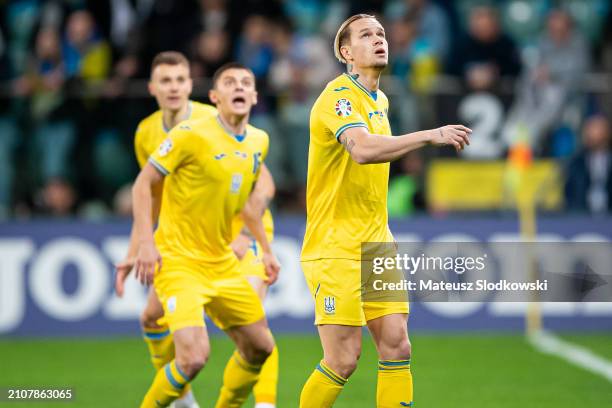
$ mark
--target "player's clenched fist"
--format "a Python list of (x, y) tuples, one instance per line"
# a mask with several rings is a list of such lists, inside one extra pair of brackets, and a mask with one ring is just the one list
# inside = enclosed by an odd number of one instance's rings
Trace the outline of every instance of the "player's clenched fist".
[(141, 243), (135, 261), (135, 270), (136, 278), (144, 285), (149, 285), (153, 283), (154, 274), (157, 266), (161, 269), (162, 263), (161, 256), (153, 241), (146, 241)]
[(472, 130), (462, 125), (447, 125), (433, 130), (430, 142), (434, 145), (439, 146), (444, 146), (449, 145), (454, 147), (458, 151), (462, 150), (465, 146), (470, 144), (470, 135)]
[(265, 268), (265, 272), (268, 278), (267, 282), (269, 285), (273, 284), (277, 280), (281, 265), (276, 257), (273, 253), (269, 252), (270, 253), (264, 253), (262, 259)]

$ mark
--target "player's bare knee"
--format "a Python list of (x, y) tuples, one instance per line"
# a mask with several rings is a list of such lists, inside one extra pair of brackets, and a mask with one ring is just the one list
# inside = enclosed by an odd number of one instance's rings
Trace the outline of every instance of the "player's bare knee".
[(198, 373), (207, 363), (209, 353), (205, 350), (202, 349), (198, 350), (195, 349), (176, 357), (177, 364), (182, 371), (192, 380)]
[(242, 350), (244, 358), (251, 364), (263, 364), (272, 352), (274, 347), (274, 340), (263, 340), (262, 341), (254, 342), (250, 344)]
[(338, 355), (325, 356), (324, 360), (327, 365), (339, 375), (344, 378), (348, 378), (357, 368), (357, 364), (361, 354), (361, 348), (359, 347), (351, 350), (346, 350)]
[(395, 339), (388, 339), (382, 343), (379, 349), (380, 359), (387, 360), (406, 360), (411, 358), (411, 344), (407, 336), (403, 336)]

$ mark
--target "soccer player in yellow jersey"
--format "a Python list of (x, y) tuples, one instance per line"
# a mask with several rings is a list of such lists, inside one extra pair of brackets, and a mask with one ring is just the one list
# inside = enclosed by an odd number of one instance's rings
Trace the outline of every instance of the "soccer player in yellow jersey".
[(334, 44), (336, 58), (347, 65), (348, 73), (339, 76), (328, 84), (313, 106), (310, 118), (310, 139), (307, 186), (307, 223), (301, 258), (301, 265), (315, 302), (315, 319), (323, 349), (323, 358), (305, 384), (300, 399), (300, 408), (318, 408), (331, 407), (356, 366), (361, 348), (361, 326), (366, 325), (371, 333), (379, 356), (376, 406), (380, 408), (409, 406), (413, 404), (412, 378), (410, 368), (411, 349), (407, 328), (409, 307), (407, 302), (362, 302), (360, 287), (361, 272), (360, 253), (362, 242), (393, 242), (393, 237), (388, 227), (387, 198), (389, 163), (410, 151), (426, 145), (451, 145), (460, 150), (469, 142), (470, 129), (460, 125), (449, 126), (392, 137), (388, 119), (388, 99), (378, 87), (380, 75), (388, 60), (388, 47), (384, 29), (374, 16), (359, 14), (349, 18), (339, 27)]
[[(149, 90), (156, 100), (160, 109), (141, 121), (137, 129), (134, 144), (136, 157), (140, 168), (144, 167), (149, 157), (167, 136), (170, 129), (183, 120), (211, 117), (218, 113), (215, 107), (188, 100), (192, 90), (192, 82), (189, 70), (189, 62), (183, 54), (173, 51), (167, 51), (157, 54), (152, 63)], [(163, 315), (163, 308), (157, 297), (155, 290), (151, 288), (144, 311), (141, 316), (141, 325), (154, 367), (158, 370), (174, 358), (174, 346), (168, 324), (160, 324), (159, 320)], [(234, 241), (231, 245), (242, 264), (241, 271), (262, 299), (266, 296), (268, 284), (261, 258), (262, 249), (245, 227), (239, 215), (233, 221)], [(278, 352), (276, 346), (271, 356), (265, 363), (258, 381), (254, 388), (256, 408), (273, 408), (276, 402), (278, 375)], [(266, 166), (262, 165), (261, 174), (252, 194), (259, 199), (260, 207), (265, 208), (264, 223), (269, 242), (273, 240), (273, 222), (271, 213), (267, 207), (275, 192), (274, 181)], [(125, 280), (132, 269), (137, 247), (137, 238), (132, 229), (130, 248), (125, 260), (117, 265), (116, 290), (120, 297), (123, 293)], [(189, 383), (184, 389), (181, 398), (175, 402), (175, 408), (198, 408)], [(161, 192), (157, 188), (153, 196), (154, 219), (156, 223), (161, 203)]]
[[(213, 117), (218, 113), (215, 107), (189, 100), (192, 89), (192, 81), (189, 68), (189, 62), (183, 54), (175, 51), (166, 51), (156, 55), (152, 62), (150, 80), (148, 86), (150, 94), (155, 97), (159, 109), (141, 121), (137, 128), (134, 142), (135, 154), (140, 168), (144, 167), (148, 158), (168, 135), (168, 132), (183, 120)], [(163, 309), (154, 290), (151, 288), (140, 320), (144, 339), (147, 344), (154, 367), (157, 371), (174, 358), (174, 349), (169, 327), (164, 324), (160, 325), (158, 321), (163, 315)], [(117, 266), (116, 289), (119, 296), (123, 294), (124, 282), (132, 269), (137, 247), (137, 238), (133, 228), (127, 258)], [(182, 397), (175, 403), (176, 408), (197, 408), (198, 406), (188, 384), (183, 391)], [(156, 223), (161, 203), (161, 188), (154, 190), (153, 209), (153, 218)]]
[[(275, 347), (257, 295), (240, 271), (240, 264), (230, 245), (233, 237), (232, 220), (240, 212), (246, 226), (261, 245), (262, 261), (269, 283), (274, 283), (278, 269), (278, 262), (271, 252), (261, 217), (263, 210), (260, 196), (251, 193), (267, 151), (268, 139), (266, 133), (247, 125), (250, 108), (256, 101), (254, 77), (250, 70), (235, 64), (222, 67), (213, 79), (214, 87), (209, 94), (219, 111), (218, 117), (184, 122), (172, 131), (142, 170), (134, 186), (134, 228), (139, 239), (136, 274), (141, 281), (150, 283), (155, 275), (154, 285), (164, 307), (164, 317), (174, 336), (176, 358), (159, 370), (142, 406), (166, 406), (181, 394), (183, 388), (201, 369), (207, 358), (209, 347), (203, 317), (203, 311), (236, 342), (237, 349), (225, 370), (223, 387), (217, 403), (218, 408), (240, 406), (257, 380), (261, 366)], [(152, 236), (152, 192), (164, 179), (168, 174), (163, 187), (163, 203), (154, 243)]]

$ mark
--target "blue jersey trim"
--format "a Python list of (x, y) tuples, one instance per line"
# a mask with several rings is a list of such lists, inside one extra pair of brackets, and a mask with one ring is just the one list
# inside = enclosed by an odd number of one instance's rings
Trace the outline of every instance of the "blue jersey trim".
[(151, 157), (149, 157), (148, 161), (161, 173), (165, 176), (169, 175), (171, 173), (166, 169), (162, 166), (162, 165), (157, 162)]
[(357, 127), (363, 127), (367, 128), (366, 124), (362, 122), (355, 122), (353, 123), (345, 124), (336, 131), (335, 136), (336, 139), (339, 143), (339, 138), (342, 133), (346, 130), (350, 128)]

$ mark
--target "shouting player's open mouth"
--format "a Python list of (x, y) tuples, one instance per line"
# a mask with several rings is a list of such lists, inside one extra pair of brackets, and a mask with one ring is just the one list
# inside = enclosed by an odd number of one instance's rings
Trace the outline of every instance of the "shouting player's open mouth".
[(246, 98), (243, 96), (236, 96), (231, 101), (233, 106), (237, 108), (244, 108), (246, 105)]

